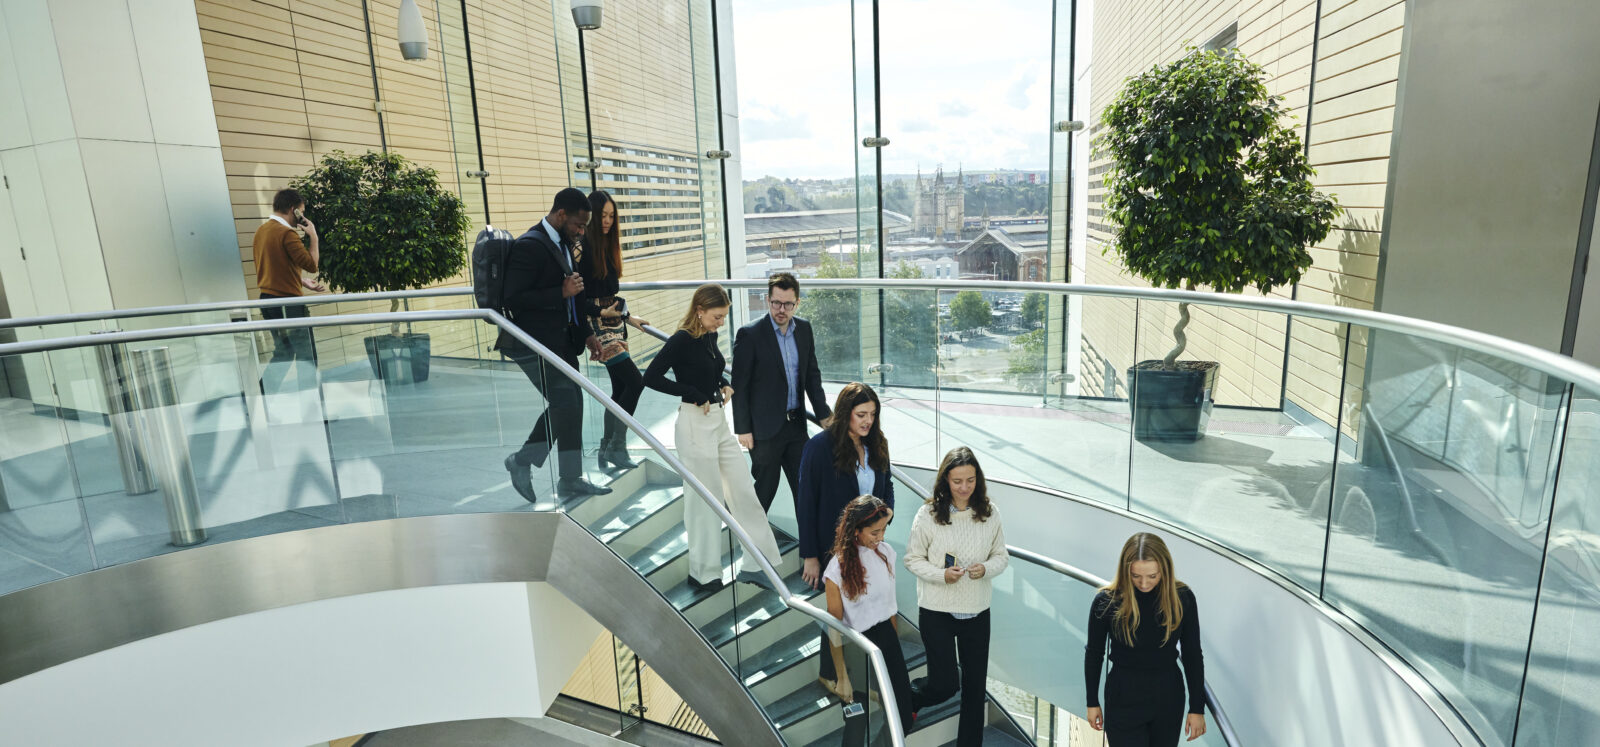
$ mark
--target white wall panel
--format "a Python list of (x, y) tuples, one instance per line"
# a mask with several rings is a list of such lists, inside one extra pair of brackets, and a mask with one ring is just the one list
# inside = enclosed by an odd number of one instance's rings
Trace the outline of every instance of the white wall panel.
[(74, 137), (72, 115), (54, 37), (49, 8), (44, 0), (9, 0), (0, 6), (3, 29), (9, 39), (18, 79), (25, 104), (32, 141), (38, 143)]
[[(33, 316), (34, 312), (33, 290), (28, 280), (27, 267), (20, 250), (22, 243), (18, 233), (9, 192), (0, 189), (0, 282), (3, 286), (9, 312), (12, 317)], [(6, 174), (4, 164), (0, 161), (0, 175)]]
[(144, 141), (151, 141), (153, 136), (127, 4), (122, 0), (51, 0), (50, 11), (54, 24), (57, 50), (78, 137)]
[(0, 743), (24, 745), (162, 745), (166, 747), (228, 745), (305, 745), (354, 734), (415, 724), (490, 717), (543, 716), (537, 663), (552, 647), (551, 629), (583, 625), (588, 616), (558, 594), (539, 594), (543, 626), (530, 623), (531, 588), (545, 584), (500, 583), (433, 587), (367, 594), (287, 607), (204, 624), (91, 655), (0, 686), (0, 723), (7, 724)]
[(180, 145), (158, 144), (157, 149), (177, 261), (181, 272), (185, 301), (191, 303), (245, 299), (246, 291), (239, 269), (238, 240), (231, 214), (228, 189), (220, 147), (197, 147)]
[(196, 12), (194, 0), (136, 0), (128, 4), (155, 142), (185, 145), (220, 147), (220, 143)]
[(183, 287), (155, 144), (146, 142), (129, 142), (81, 139), (80, 144), (96, 221), (103, 237), (100, 247), (111, 286), (111, 299), (117, 308), (124, 308), (182, 303)]
[(49, 218), (55, 239), (56, 255), (61, 267), (70, 307), (74, 311), (93, 311), (111, 308), (112, 299), (101, 247), (101, 239), (94, 215), (80, 150), (80, 140), (64, 140), (38, 146), (35, 150)]
[(9, 190), (18, 236), (27, 253), (27, 267), (26, 282), (31, 285), (34, 297), (34, 309), (36, 314), (57, 314), (71, 311), (44, 192), (34, 148), (22, 148), (0, 153), (0, 158), (11, 186)]
[(29, 145), (32, 141), (26, 114), (26, 108), (12, 52), (9, 34), (5, 31), (6, 23), (4, 11), (0, 8), (0, 150), (4, 150)]

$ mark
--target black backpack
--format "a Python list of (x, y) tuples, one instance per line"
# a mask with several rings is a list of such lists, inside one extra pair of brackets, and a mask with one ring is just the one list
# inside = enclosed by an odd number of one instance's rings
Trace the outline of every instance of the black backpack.
[(503, 307), (506, 267), (507, 261), (514, 239), (508, 231), (488, 226), (477, 235), (471, 255), (474, 294), (478, 308), (501, 311)]

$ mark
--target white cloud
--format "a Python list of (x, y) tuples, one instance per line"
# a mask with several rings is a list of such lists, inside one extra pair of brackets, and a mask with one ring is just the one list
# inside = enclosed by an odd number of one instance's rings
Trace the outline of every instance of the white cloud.
[[(981, 4), (960, 0), (880, 0), (879, 51), (883, 132), (893, 143), (883, 152), (886, 173), (903, 173), (940, 164), (976, 169), (1047, 167), (1050, 112), (1051, 0), (989, 0)], [(798, 177), (844, 177), (854, 174), (860, 134), (854, 131), (856, 109), (850, 0), (735, 0), (734, 19), (744, 172), (749, 179), (767, 174)], [(871, 76), (864, 73), (862, 83), (870, 86)]]

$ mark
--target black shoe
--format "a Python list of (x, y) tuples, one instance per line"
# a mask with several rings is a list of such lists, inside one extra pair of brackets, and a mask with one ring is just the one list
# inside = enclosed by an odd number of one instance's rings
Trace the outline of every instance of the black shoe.
[(608, 470), (608, 465), (619, 470), (630, 470), (638, 467), (640, 463), (630, 460), (628, 450), (619, 443), (602, 443), (597, 458), (601, 470)]
[(751, 584), (768, 589), (773, 589), (772, 585), (766, 574), (759, 570), (747, 570), (738, 572), (734, 578), (738, 582)]
[(505, 458), (504, 465), (509, 473), (513, 488), (529, 503), (536, 503), (537, 499), (531, 480), (531, 470), (529, 466), (517, 463), (515, 453)]
[(704, 583), (700, 582), (692, 577), (687, 578), (688, 585), (697, 592), (714, 592), (720, 590), (724, 585), (720, 578), (714, 580), (710, 582)]
[(611, 488), (593, 484), (583, 478), (562, 478), (557, 482), (556, 491), (559, 496), (566, 497), (578, 497), (594, 495), (604, 495), (612, 492)]

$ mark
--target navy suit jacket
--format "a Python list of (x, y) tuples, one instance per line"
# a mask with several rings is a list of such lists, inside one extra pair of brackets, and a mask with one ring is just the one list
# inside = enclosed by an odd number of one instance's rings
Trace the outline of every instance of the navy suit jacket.
[[(803, 449), (798, 493), (795, 497), (801, 558), (823, 558), (831, 551), (839, 518), (847, 504), (860, 494), (855, 473), (838, 473), (834, 466), (834, 438), (825, 431), (810, 438)], [(881, 498), (892, 510), (894, 506), (893, 484), (888, 471), (876, 471), (872, 495)]]
[[(542, 225), (537, 224), (515, 240), (506, 259), (504, 307), (515, 325), (572, 365), (583, 349), (585, 339), (591, 334), (587, 328), (572, 323), (566, 298), (561, 293), (567, 272), (566, 262), (570, 262), (570, 252), (550, 239)], [(530, 352), (512, 336), (502, 331), (497, 339), (496, 348), (513, 355), (525, 355)], [(577, 301), (581, 316), (586, 299), (579, 297)]]
[[(788, 384), (779, 342), (769, 314), (763, 316), (737, 330), (733, 347), (733, 424), (735, 434), (752, 434), (755, 439), (765, 440), (775, 437), (786, 421)], [(809, 398), (813, 412), (819, 420), (828, 418), (830, 411), (819, 372), (811, 324), (796, 316), (790, 322), (798, 359), (800, 406)]]

